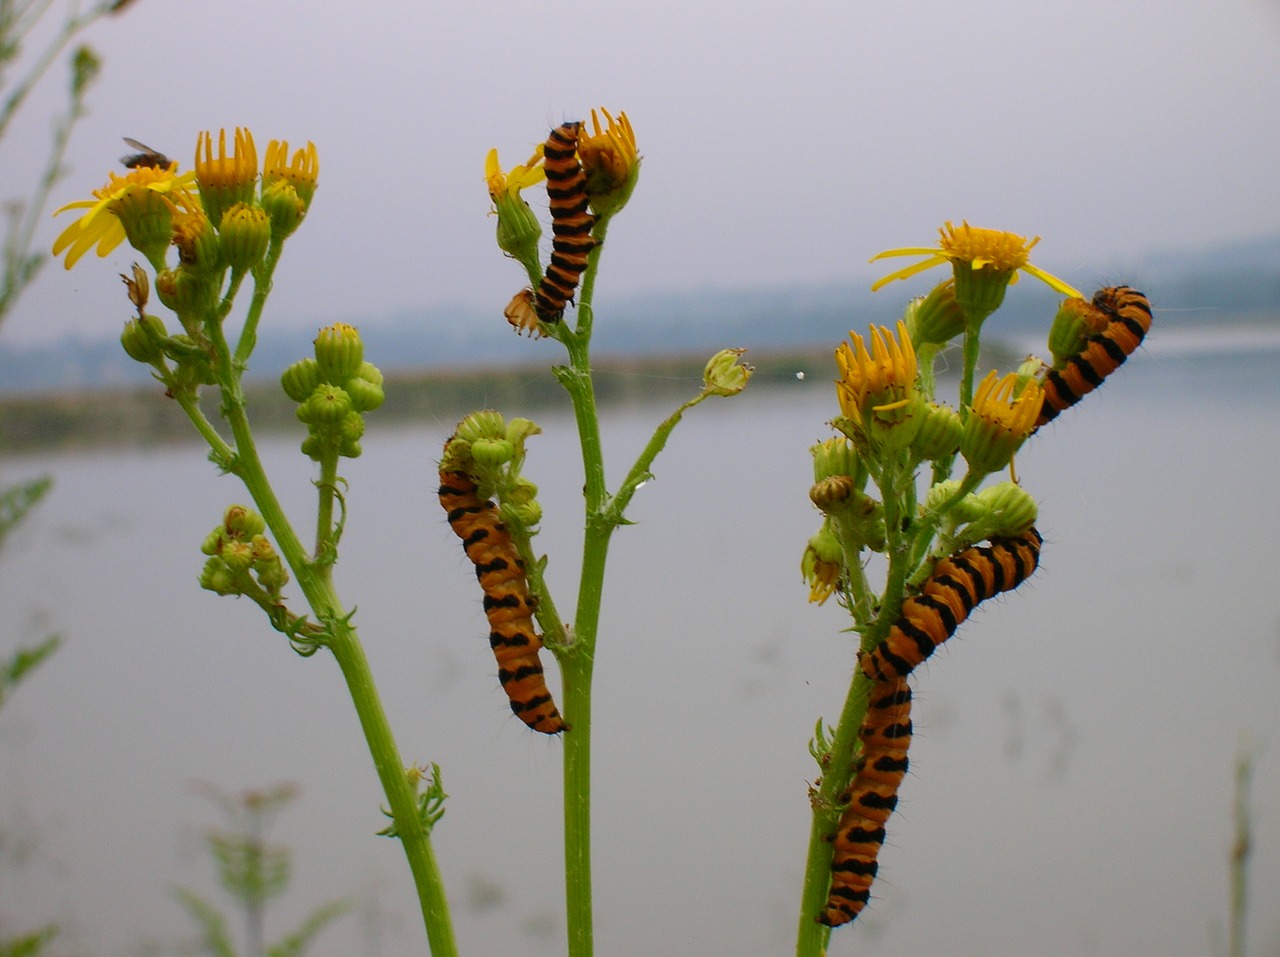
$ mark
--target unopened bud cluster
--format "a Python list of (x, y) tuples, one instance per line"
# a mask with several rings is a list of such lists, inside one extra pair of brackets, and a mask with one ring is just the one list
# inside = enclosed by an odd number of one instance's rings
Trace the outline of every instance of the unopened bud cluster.
[(302, 444), (302, 452), (318, 462), (328, 454), (355, 458), (361, 454), (360, 440), (365, 430), (364, 414), (378, 408), (384, 402), (383, 377), (377, 367), (363, 359), (363, 344), (357, 328), (343, 323), (337, 323), (321, 329), (314, 343), (314, 356), (297, 361), (284, 371), (281, 382), (284, 392), (297, 403), (296, 417), (308, 427), (308, 435)]
[(201, 587), (221, 595), (251, 595), (259, 600), (278, 601), (283, 587), (288, 582), (288, 573), (278, 553), (265, 535), (265, 521), (257, 512), (240, 505), (233, 505), (226, 510), (222, 523), (213, 529), (201, 546), (202, 554), (209, 555), (199, 579)]
[(497, 498), (502, 519), (513, 527), (531, 530), (541, 521), (542, 511), (537, 498), (538, 486), (521, 474), (526, 454), (526, 439), (541, 432), (540, 426), (528, 419), (519, 417), (507, 420), (496, 410), (482, 410), (471, 414), (461, 421), (445, 448), (440, 468), (465, 472), (475, 480), (482, 498)]

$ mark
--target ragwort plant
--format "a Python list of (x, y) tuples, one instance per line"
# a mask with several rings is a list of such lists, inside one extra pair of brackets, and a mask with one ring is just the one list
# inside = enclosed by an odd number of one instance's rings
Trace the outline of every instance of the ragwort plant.
[[(1013, 233), (946, 223), (938, 247), (890, 250), (877, 256), (920, 255), (925, 258), (878, 281), (872, 289), (946, 262), (953, 276), (910, 304), (895, 329), (871, 327), (869, 341), (855, 333), (836, 350), (838, 415), (831, 423), (839, 434), (813, 448), (815, 481), (809, 496), (825, 517), (801, 559), (813, 603), (835, 596), (848, 611), (860, 643), (843, 710), (832, 728), (819, 721), (810, 749), (821, 771), (810, 791), (812, 821), (797, 935), (797, 956), (824, 955), (832, 928), (854, 921), (869, 902), (886, 833), (908, 765), (912, 729), (910, 675), (983, 601), (1018, 586), (1036, 571), (1041, 548), (1036, 501), (1016, 480), (1013, 456), (1036, 430), (1091, 392), (1136, 349), (1152, 323), (1149, 304), (1143, 295), (1125, 286), (1101, 289), (1088, 301), (1066, 283), (1028, 262), (1035, 243)], [(1034, 276), (1065, 297), (1049, 332), (1052, 365), (1031, 357), (1015, 371), (977, 376), (981, 328), (1021, 271)], [(934, 366), (942, 349), (959, 339), (963, 357), (957, 409), (937, 401)], [(879, 554), (885, 577), (878, 593), (867, 575), (871, 554)], [(986, 483), (1008, 468), (1010, 480)]]
[[(231, 505), (200, 547), (206, 557), (200, 585), (217, 594), (249, 597), (302, 657), (328, 651), (343, 673), (387, 801), (390, 822), (382, 834), (399, 839), (413, 874), (431, 954), (457, 953), (444, 885), (429, 838), (445, 800), (439, 769), (403, 765), (353, 620), (332, 581), (345, 519), (346, 484), (338, 472), (341, 458), (359, 456), (366, 417), (384, 401), (382, 374), (365, 357), (358, 330), (341, 323), (319, 330), (313, 354), (286, 369), (281, 384), (308, 430), (300, 450), (317, 464), (314, 539), (309, 548), (284, 512), (261, 464), (241, 383), (285, 242), (305, 222), (318, 184), (319, 162), (314, 144), (292, 152), (285, 142), (270, 142), (261, 165), (252, 133), (238, 128), (229, 151), (226, 132), (199, 134), (192, 171), (164, 157), (146, 157), (83, 200), (61, 207), (80, 214), (54, 242), (69, 269), (91, 249), (103, 257), (127, 240), (146, 260), (123, 278), (134, 313), (120, 337), (126, 353), (147, 366), (208, 445), (213, 465), (241, 480), (254, 506)], [(477, 572), (502, 683), (518, 716), (535, 730), (560, 736), (564, 743), (565, 882), (569, 954), (586, 957), (593, 949), (590, 849), (591, 686), (606, 560), (612, 534), (684, 412), (711, 396), (733, 396), (744, 389), (752, 369), (739, 362), (742, 350), (726, 349), (708, 361), (701, 388), (660, 423), (616, 491), (608, 489), (590, 356), (593, 322), (592, 293), (606, 232), (637, 186), (641, 162), (630, 120), (602, 110), (587, 124), (565, 124), (524, 164), (504, 173), (493, 150), (485, 163), (485, 178), (496, 213), (498, 247), (524, 267), (530, 283), (509, 302), (505, 315), (516, 331), (554, 340), (564, 348), (567, 361), (551, 370), (570, 397), (582, 449), (585, 521), (577, 605), (571, 620), (561, 618), (531, 543), (541, 517), (536, 485), (524, 474), (528, 440), (540, 431), (530, 420), (484, 409), (466, 417), (445, 443), (436, 493)], [(545, 266), (540, 250), (541, 226), (521, 192), (546, 181), (554, 240)], [(559, 710), (547, 690), (538, 651), (545, 645), (560, 668), (562, 696)], [(229, 441), (201, 410), (199, 394), (214, 388)], [(249, 300), (237, 335), (228, 321), (239, 295)], [(176, 329), (150, 308), (152, 288)], [(283, 591), (291, 576), (302, 596), (299, 604)]]

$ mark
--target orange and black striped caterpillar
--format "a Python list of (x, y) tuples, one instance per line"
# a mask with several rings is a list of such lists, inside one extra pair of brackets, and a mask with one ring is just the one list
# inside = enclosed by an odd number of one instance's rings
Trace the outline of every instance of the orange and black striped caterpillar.
[(441, 467), (439, 497), (453, 531), (462, 540), (464, 551), (476, 568), (476, 576), (484, 592), (484, 608), (490, 627), (490, 643), (497, 661), (499, 681), (508, 696), (513, 713), (534, 730), (549, 735), (568, 730), (547, 688), (539, 655), (542, 642), (533, 625), (533, 599), (528, 587), (524, 566), (493, 501), (480, 499), (475, 481), (464, 471)]
[(859, 665), (864, 674), (878, 681), (906, 676), (950, 636), (980, 602), (1017, 587), (1037, 569), (1042, 539), (1036, 528), (1032, 527), (1019, 536), (992, 538), (990, 545), (972, 547), (940, 560), (918, 594), (903, 600), (900, 617), (891, 627), (886, 639), (860, 657)]
[(596, 244), (590, 233), (596, 221), (588, 210), (585, 174), (576, 154), (581, 122), (564, 123), (551, 131), (544, 148), (544, 165), (552, 224), (553, 239), (551, 257), (544, 276), (535, 293), (535, 308), (539, 320), (549, 323), (560, 321), (567, 302), (573, 299), (579, 279), (587, 264), (588, 255)]
[(1061, 368), (1050, 369), (1043, 380), (1044, 402), (1036, 427), (1046, 424), (1095, 389), (1131, 355), (1151, 328), (1152, 316), (1149, 301), (1143, 294), (1127, 286), (1103, 288), (1093, 295), (1092, 306), (1099, 314), (1104, 324), (1099, 332), (1088, 336), (1080, 350), (1066, 359)]
[(907, 754), (913, 731), (910, 718), (911, 692), (904, 676), (876, 682), (870, 693), (867, 714), (860, 730), (861, 752), (857, 760), (857, 770), (848, 792), (849, 800), (833, 837), (832, 880), (825, 909), (817, 918), (819, 923), (834, 927), (854, 920), (869, 901), (871, 887), (878, 870), (878, 855), (886, 836), (885, 825), (896, 807), (898, 789), (908, 769)]

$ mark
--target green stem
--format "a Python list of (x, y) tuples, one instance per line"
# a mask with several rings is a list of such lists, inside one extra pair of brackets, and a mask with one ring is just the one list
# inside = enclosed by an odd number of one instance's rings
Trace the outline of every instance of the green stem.
[(966, 496), (974, 491), (981, 483), (985, 475), (968, 470), (953, 494), (936, 508), (924, 515), (916, 525), (909, 552), (910, 562), (908, 568), (915, 569), (923, 560), (934, 533), (947, 513)]
[[(590, 838), (591, 687), (605, 567), (610, 537), (616, 525), (601, 515), (608, 499), (597, 410), (590, 372), (589, 336), (577, 335), (566, 341), (571, 365), (556, 372), (571, 398), (580, 439), (584, 471), (585, 521), (582, 565), (574, 629), (567, 652), (559, 656), (563, 683), (564, 718), (571, 728), (564, 736), (564, 801), (566, 913), (569, 957), (591, 957), (593, 950), (593, 913)], [(579, 330), (590, 329), (591, 309), (585, 291), (579, 311)], [(591, 279), (595, 269), (589, 268), (586, 278)]]
[(311, 609), (330, 632), (326, 643), (340, 667), (368, 745), (375, 768), (387, 798), (396, 831), (414, 877), (431, 954), (435, 957), (455, 957), (457, 952), (443, 882), (426, 829), (418, 813), (416, 790), (409, 782), (358, 635), (333, 588), (328, 575), (329, 564), (311, 562), (270, 485), (260, 460), (246, 414), (238, 369), (231, 364), (228, 347), (220, 328), (215, 325), (211, 334), (220, 360), (217, 364), (224, 412), (236, 443), (235, 468), (272, 533)]
[(315, 556), (315, 569), (326, 581), (331, 580), (333, 562), (336, 558), (335, 553), (333, 513), (338, 479), (337, 473), (338, 451), (336, 443), (332, 449), (327, 448), (319, 463), (320, 467), (320, 475), (316, 484), (318, 497)]
[(872, 682), (859, 670), (855, 669), (828, 756), (828, 764), (817, 790), (811, 797), (813, 811), (797, 932), (796, 957), (823, 957), (831, 929), (815, 920), (824, 910), (830, 885), (833, 845), (830, 838), (837, 828), (842, 810), (840, 798), (851, 780), (859, 730), (865, 717)]
[(959, 393), (960, 411), (962, 418), (967, 417), (972, 403), (975, 377), (980, 348), (980, 339), (976, 325), (971, 328), (967, 326), (963, 341), (963, 367)]
[(272, 288), (273, 274), (282, 252), (284, 240), (277, 241), (273, 240), (263, 261), (253, 271), (254, 291), (237, 346), (235, 354), (236, 369), (243, 369), (256, 344), (257, 338), (256, 332), (265, 302)]

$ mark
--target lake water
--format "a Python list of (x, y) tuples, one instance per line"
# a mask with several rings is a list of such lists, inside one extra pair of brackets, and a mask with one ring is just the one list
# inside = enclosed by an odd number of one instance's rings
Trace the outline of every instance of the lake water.
[[(1102, 391), (1046, 429), (1018, 457), (1019, 478), (1041, 502), (1042, 568), (1028, 585), (983, 607), (916, 677), (915, 742), (872, 904), (855, 926), (834, 933), (831, 954), (1204, 956), (1226, 917), (1234, 762), (1242, 733), (1256, 742), (1250, 952), (1280, 954), (1280, 589), (1276, 351), (1197, 358), (1159, 347), (1158, 337)], [(300, 660), (251, 605), (198, 590), (199, 543), (242, 490), (190, 447), (8, 461), (6, 481), (52, 471), (56, 489), (9, 543), (0, 571), (4, 647), (58, 630), (66, 645), (19, 690), (0, 717), (0, 819), (7, 834), (35, 840), (25, 863), (0, 866), (0, 904), (12, 930), (60, 920), (64, 952), (130, 956), (168, 945), (191, 930), (170, 891), (181, 883), (219, 900), (197, 835), (218, 818), (190, 786), (204, 780), (232, 792), (294, 780), (303, 794), (271, 832), (296, 850), (292, 892), (268, 919), (268, 938), (284, 935), (320, 900), (351, 894), (360, 908), (320, 937), (311, 954), (376, 956), (425, 952), (405, 862), (394, 842), (378, 837), (380, 792), (336, 667), (326, 653)], [(696, 408), (677, 431), (613, 545), (596, 679), (595, 873), (599, 954), (773, 955), (791, 953), (809, 816), (805, 786), (817, 773), (805, 747), (817, 718), (838, 713), (854, 656), (842, 610), (808, 605), (797, 562), (819, 518), (807, 499), (811, 446), (835, 410), (831, 385), (815, 376)], [(495, 679), (478, 590), (434, 497), (434, 458), (457, 417), (450, 412), (411, 428), (382, 429), (373, 415), (364, 457), (348, 465), (350, 518), (336, 582), (356, 617), (405, 759), (441, 764), (450, 801), (435, 836), (463, 954), (563, 954), (558, 742), (531, 734), (511, 716)], [(562, 609), (573, 608), (582, 484), (570, 417), (543, 413), (526, 472), (541, 485), (550, 579)], [(615, 483), (669, 404), (609, 410), (604, 436)], [(292, 438), (269, 441), (266, 458), (290, 513), (306, 528), (311, 471)]]

